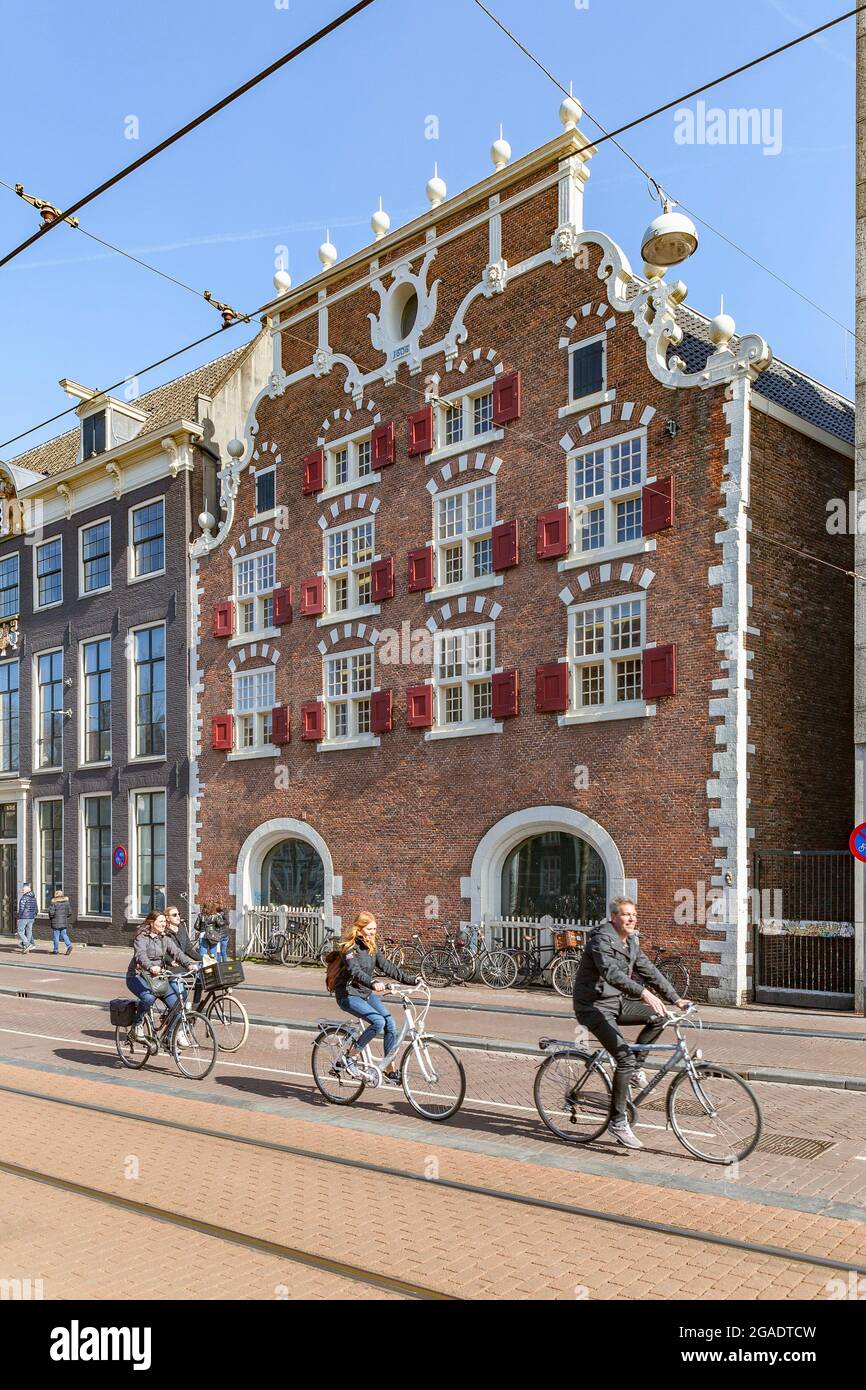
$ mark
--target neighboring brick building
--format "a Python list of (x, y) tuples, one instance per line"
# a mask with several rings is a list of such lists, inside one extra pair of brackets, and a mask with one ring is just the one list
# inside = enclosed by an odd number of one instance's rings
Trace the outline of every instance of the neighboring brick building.
[(133, 400), (100, 395), (72, 382), (62, 383), (79, 404), (77, 427), (0, 466), (7, 500), (0, 546), (0, 931), (12, 932), (20, 882), (31, 878), (40, 908), (37, 936), (52, 892), (60, 885), (71, 899), (74, 940), (101, 944), (126, 940), (145, 912), (189, 891), (189, 543), (209, 483), (213, 494), (220, 446), (238, 430), (265, 375), (260, 339)]
[[(322, 247), (323, 272), (272, 305), (274, 369), (222, 474), (223, 518), (193, 546), (195, 712), (192, 780), (198, 799), (194, 894), (199, 901), (229, 893), (235, 912), (264, 901), (321, 901), (335, 922), (371, 906), (389, 933), (502, 915), (595, 918), (615, 891), (636, 894), (647, 937), (686, 949), (697, 993), (732, 1002), (747, 992), (749, 861), (756, 843), (815, 849), (844, 845), (850, 814), (850, 589), (769, 542), (747, 545), (748, 522), (788, 545), (830, 556), (823, 503), (851, 486), (850, 409), (839, 397), (773, 360), (765, 341), (683, 309), (684, 285), (634, 277), (623, 252), (605, 233), (584, 230), (583, 189), (593, 148), (575, 128), (446, 202), (431, 181), (431, 211), (339, 263)], [(702, 889), (730, 889), (721, 921), (675, 922), (675, 903)], [(811, 498), (815, 516), (791, 502), (791, 492)], [(833, 644), (832, 690), (821, 661)]]

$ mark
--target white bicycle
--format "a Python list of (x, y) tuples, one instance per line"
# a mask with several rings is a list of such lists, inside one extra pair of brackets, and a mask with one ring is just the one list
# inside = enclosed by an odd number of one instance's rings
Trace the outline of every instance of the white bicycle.
[[(429, 986), (423, 983), (412, 987), (386, 991), (403, 1006), (404, 1018), (391, 1058), (406, 1044), (399, 1070), (401, 1085), (409, 1104), (422, 1117), (435, 1121), (446, 1121), (460, 1110), (465, 1094), (466, 1080), (463, 1065), (453, 1050), (441, 1040), (425, 1032), (424, 1026), (431, 1001)], [(312, 1073), (318, 1090), (330, 1104), (352, 1105), (367, 1088), (375, 1089), (383, 1084), (384, 1057), (381, 1063), (374, 1061), (369, 1044), (355, 1059), (359, 1075), (353, 1076), (345, 1069), (344, 1057), (366, 1026), (361, 1020), (351, 1022), (318, 1020), (319, 1031), (312, 1046)], [(420, 1004), (409, 996), (421, 993), (424, 997)]]

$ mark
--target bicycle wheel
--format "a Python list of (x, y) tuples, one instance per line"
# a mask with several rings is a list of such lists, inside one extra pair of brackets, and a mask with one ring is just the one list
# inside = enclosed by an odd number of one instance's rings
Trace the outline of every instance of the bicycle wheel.
[(566, 954), (559, 957), (553, 967), (551, 974), (551, 982), (555, 991), (563, 997), (572, 997), (575, 979), (579, 962), (579, 955)]
[(424, 1037), (407, 1047), (402, 1059), (400, 1075), (404, 1092), (411, 1106), (422, 1117), (435, 1121), (446, 1121), (459, 1110), (465, 1096), (466, 1080), (463, 1066), (456, 1054), (448, 1045), (433, 1037)]
[(423, 955), (420, 970), (422, 977), (428, 985), (440, 987), (451, 983), (453, 978), (453, 964), (450, 959), (450, 952), (443, 948), (432, 948)]
[(672, 957), (662, 963), (659, 967), (662, 973), (668, 980), (681, 998), (687, 997), (690, 980), (689, 972), (684, 962), (681, 958)]
[(119, 1026), (116, 1029), (116, 1047), (119, 1058), (122, 1064), (129, 1069), (141, 1069), (149, 1059), (152, 1050), (146, 1040), (134, 1038), (132, 1029)]
[(314, 955), (310, 938), (306, 932), (290, 932), (283, 937), (280, 948), (280, 958), (282, 965), (297, 964)]
[(609, 1121), (612, 1087), (607, 1073), (601, 1068), (588, 1069), (588, 1063), (592, 1060), (591, 1053), (576, 1051), (550, 1053), (539, 1068), (534, 1082), (534, 1098), (537, 1110), (544, 1123), (558, 1138), (574, 1143), (585, 1144), (597, 1139), (606, 1130)]
[(213, 1028), (204, 1014), (192, 1010), (184, 1012), (172, 1026), (167, 1046), (180, 1073), (189, 1079), (204, 1080), (216, 1064), (217, 1043)]
[(238, 999), (231, 995), (215, 995), (205, 1009), (205, 1014), (216, 1036), (218, 1048), (222, 1051), (235, 1052), (246, 1042), (249, 1032), (249, 1017), (245, 1007)]
[(408, 973), (413, 973), (420, 974), (423, 958), (425, 953), (420, 947), (413, 945), (405, 945), (401, 948), (402, 952), (402, 968)]
[(326, 1101), (339, 1105), (349, 1105), (358, 1099), (365, 1087), (364, 1081), (351, 1077), (337, 1066), (353, 1036), (345, 1026), (335, 1024), (323, 1029), (314, 1040), (311, 1057), (311, 1068), (315, 1085)]
[(480, 975), (483, 982), (490, 987), (499, 989), (511, 987), (517, 979), (517, 965), (513, 958), (507, 951), (500, 950), (486, 953), (480, 963)]
[(454, 949), (454, 971), (456, 978), (465, 984), (471, 982), (477, 972), (477, 957), (466, 947), (459, 947)]
[(529, 952), (518, 948), (506, 948), (508, 953), (514, 959), (516, 970), (516, 978), (515, 983), (520, 986), (528, 984), (533, 976), (534, 968), (534, 960)]
[(711, 1163), (728, 1164), (745, 1159), (756, 1147), (760, 1139), (763, 1121), (761, 1107), (751, 1087), (735, 1072), (714, 1064), (698, 1063), (694, 1065), (694, 1077), (688, 1072), (680, 1073), (671, 1084), (667, 1099), (667, 1113), (670, 1124), (679, 1141), (694, 1155)]

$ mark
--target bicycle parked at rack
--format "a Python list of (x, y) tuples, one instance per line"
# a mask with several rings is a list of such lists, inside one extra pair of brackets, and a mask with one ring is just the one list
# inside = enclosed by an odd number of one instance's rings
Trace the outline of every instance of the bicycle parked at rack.
[(189, 1008), (189, 989), (195, 982), (197, 970), (176, 977), (180, 992), (180, 1002), (171, 1009), (159, 997), (143, 1017), (139, 1036), (135, 1022), (139, 1002), (133, 998), (112, 1000), (110, 1004), (110, 1018), (115, 1027), (116, 1050), (122, 1064), (129, 1069), (140, 1069), (164, 1047), (183, 1076), (196, 1080), (204, 1080), (215, 1065), (218, 1044), (212, 1025), (202, 1012)]
[[(676, 1044), (631, 1045), (637, 1053), (670, 1052), (670, 1057), (642, 1089), (629, 1095), (628, 1122), (634, 1125), (636, 1113), (669, 1073), (676, 1072), (663, 1101), (657, 1101), (646, 1108), (665, 1110), (667, 1124), (687, 1151), (708, 1162), (725, 1165), (744, 1160), (756, 1148), (761, 1136), (763, 1121), (760, 1103), (749, 1085), (736, 1073), (725, 1067), (703, 1061), (700, 1049), (690, 1052), (683, 1035), (684, 1026), (700, 1026), (699, 1020), (689, 1023), (697, 1008), (693, 1004), (681, 1014), (667, 1013), (665, 1025), (674, 1028)], [(559, 1139), (585, 1145), (599, 1138), (609, 1126), (614, 1061), (603, 1047), (592, 1052), (566, 1041), (542, 1037), (538, 1045), (547, 1055), (535, 1075), (534, 1100), (542, 1121)]]
[[(577, 932), (557, 933), (552, 946), (541, 946), (536, 938), (528, 934), (524, 935), (522, 948), (506, 948), (516, 963), (516, 984), (523, 986), (538, 983), (545, 984), (550, 983), (556, 992), (566, 998), (573, 994), (574, 980), (582, 951)], [(573, 944), (565, 944), (563, 938), (573, 939)]]
[(383, 945), (384, 953), (393, 964), (405, 969), (409, 974), (413, 971), (420, 973), (423, 957), (427, 950), (419, 933), (415, 932), (408, 942), (398, 942)]
[(446, 944), (429, 948), (422, 957), (420, 969), (423, 976), (430, 984), (447, 985), (453, 983), (470, 983), (478, 974), (484, 984), (492, 988), (507, 988), (517, 979), (517, 964), (510, 952), (503, 948), (498, 937), (492, 950), (487, 945), (481, 932), (477, 934), (474, 944), (470, 947), (467, 937), (461, 933), (452, 933), (445, 928)]
[(657, 943), (652, 943), (650, 959), (652, 964), (666, 977), (681, 998), (687, 998), (690, 982), (690, 974), (683, 957), (667, 951), (664, 947)]
[[(417, 1114), (434, 1121), (445, 1121), (458, 1112), (465, 1096), (466, 1080), (462, 1063), (450, 1046), (424, 1030), (431, 1000), (429, 986), (422, 985), (389, 989), (386, 993), (403, 1005), (404, 1020), (391, 1056), (395, 1058), (400, 1048), (405, 1044), (399, 1070), (404, 1095)], [(363, 1030), (364, 1023), (318, 1020), (319, 1032), (312, 1047), (312, 1074), (318, 1090), (330, 1104), (352, 1105), (368, 1087), (374, 1089), (382, 1085), (384, 1062), (374, 1062), (369, 1045), (355, 1058), (360, 1077), (352, 1077), (343, 1065), (345, 1055)], [(419, 1008), (410, 996), (420, 991), (425, 995)]]

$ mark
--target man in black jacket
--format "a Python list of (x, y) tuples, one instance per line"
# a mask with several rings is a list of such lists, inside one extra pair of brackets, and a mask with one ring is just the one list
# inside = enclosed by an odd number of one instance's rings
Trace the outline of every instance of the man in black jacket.
[[(628, 1148), (639, 1149), (644, 1147), (629, 1125), (627, 1110), (628, 1090), (636, 1069), (635, 1054), (620, 1031), (623, 1025), (644, 1024), (636, 1042), (645, 1046), (655, 1041), (664, 1029), (666, 1010), (661, 998), (683, 1009), (687, 1003), (641, 950), (636, 930), (637, 912), (635, 903), (627, 897), (616, 897), (610, 904), (610, 921), (594, 929), (582, 954), (575, 981), (573, 999), (577, 1021), (594, 1035), (616, 1062), (609, 1130), (617, 1142)], [(646, 1080), (641, 1070), (635, 1079), (645, 1086)]]

